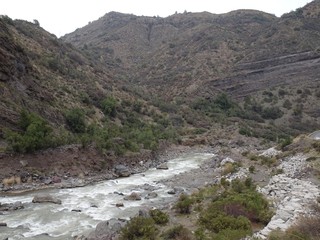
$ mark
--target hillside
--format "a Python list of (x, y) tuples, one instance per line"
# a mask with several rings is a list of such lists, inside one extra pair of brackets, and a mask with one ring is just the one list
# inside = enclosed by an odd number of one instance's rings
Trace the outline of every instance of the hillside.
[[(42, 175), (54, 172), (61, 175), (71, 172), (74, 177), (84, 172), (93, 174), (110, 168), (118, 162), (133, 161), (146, 158), (151, 156), (151, 151), (159, 148), (164, 140), (174, 141), (176, 134), (164, 113), (141, 98), (131, 89), (127, 87), (126, 81), (121, 77), (121, 70), (114, 66), (104, 66), (84, 52), (77, 49), (71, 44), (63, 42), (41, 28), (38, 24), (19, 20), (15, 21), (4, 15), (0, 20), (0, 120), (0, 177), (10, 176), (18, 171), (31, 172), (38, 172)], [(28, 162), (27, 166), (21, 166), (20, 160)], [(70, 151), (78, 152), (80, 156), (76, 157)]]
[[(121, 66), (128, 69), (126, 78), (134, 84), (145, 86), (155, 94), (159, 92), (161, 96), (170, 100), (177, 96), (187, 96), (192, 97), (207, 88), (210, 83), (220, 79), (240, 74), (237, 70), (251, 63), (267, 59), (271, 62), (278, 58), (304, 52), (316, 51), (320, 45), (319, 36), (318, 6), (320, 1), (314, 1), (303, 8), (285, 15), (279, 18), (263, 12), (248, 10), (240, 10), (218, 15), (205, 12), (201, 13), (191, 13), (175, 14), (166, 18), (152, 17), (141, 17), (112, 12), (76, 31), (63, 37), (62, 39), (73, 44), (79, 48), (85, 48), (106, 61), (116, 61)], [(265, 89), (264, 85), (259, 86), (257, 90)], [(276, 65), (282, 65), (285, 63), (277, 61)], [(215, 91), (220, 89), (211, 86)], [(295, 62), (299, 60), (291, 60)]]
[[(152, 17), (141, 17), (113, 12), (107, 14), (86, 26), (61, 38), (99, 58), (101, 63), (107, 65), (111, 62), (116, 62), (121, 69), (125, 69), (123, 77), (134, 87), (138, 87), (143, 92), (142, 96), (148, 101), (155, 96), (167, 103), (167, 108), (173, 105), (177, 106), (174, 111), (183, 116), (183, 121), (188, 122), (192, 113), (188, 108), (193, 108), (202, 99), (209, 105), (223, 91), (243, 107), (247, 106), (247, 113), (239, 117), (258, 120), (256, 115), (263, 115), (261, 108), (277, 109), (283, 113), (270, 118), (262, 116), (267, 121), (263, 128), (270, 128), (269, 123), (279, 126), (282, 131), (292, 134), (311, 131), (319, 127), (319, 112), (316, 107), (319, 96), (319, 48), (320, 44), (319, 31), (319, 1), (314, 1), (302, 8), (284, 15), (279, 18), (273, 15), (253, 10), (239, 10), (219, 15), (206, 12), (175, 14), (166, 18)], [(200, 117), (191, 121), (197, 126), (206, 128), (218, 121), (216, 116), (208, 119)], [(245, 122), (246, 129), (257, 129), (256, 123)], [(243, 105), (244, 100), (249, 100), (260, 107)], [(206, 115), (217, 115), (212, 108)]]
[(0, 118), (0, 149), (3, 154), (32, 154), (66, 145), (77, 144), (78, 148), (88, 148), (91, 155), (98, 155), (101, 167), (108, 168), (109, 157), (113, 162), (120, 157), (136, 159), (138, 155), (146, 157), (166, 143), (176, 143), (189, 146), (204, 144), (213, 146), (243, 143), (249, 136), (254, 143), (262, 138), (266, 143), (273, 141), (284, 145), (289, 143), (292, 136), (313, 131), (320, 127), (320, 113), (317, 105), (320, 96), (319, 83), (320, 46), (319, 1), (314, 1), (304, 7), (278, 18), (270, 14), (252, 10), (239, 10), (219, 15), (206, 12), (175, 14), (166, 18), (137, 16), (112, 12), (59, 39), (42, 29), (38, 22), (32, 23), (19, 20), (14, 21), (5, 15), (0, 18), (0, 56), (1, 60), (0, 71)]
[[(7, 16), (0, 17), (0, 238), (49, 239), (153, 239), (252, 239), (261, 238), (280, 239), (319, 239), (320, 152), (319, 131), (309, 134), (320, 129), (320, 0), (316, 0), (303, 7), (279, 17), (255, 10), (239, 10), (219, 15), (206, 12), (175, 14), (166, 18), (137, 16), (111, 12), (60, 39), (41, 28), (38, 21), (13, 20)], [(94, 231), (93, 227), (99, 220), (108, 220), (99, 223)], [(139, 216), (125, 221), (139, 211)]]

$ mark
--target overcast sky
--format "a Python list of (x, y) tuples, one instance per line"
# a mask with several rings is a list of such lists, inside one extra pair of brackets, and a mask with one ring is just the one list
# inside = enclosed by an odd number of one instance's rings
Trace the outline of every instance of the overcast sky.
[(7, 15), (14, 19), (22, 19), (30, 21), (37, 19), (43, 28), (59, 37), (67, 33), (72, 32), (76, 29), (86, 25), (90, 21), (94, 21), (108, 12), (115, 11), (125, 13), (132, 13), (136, 15), (153, 16), (165, 17), (174, 14), (176, 11), (180, 13), (185, 11), (192, 12), (198, 12), (207, 11), (213, 13), (224, 13), (238, 9), (255, 9), (281, 16), (282, 14), (303, 6), (312, 0), (155, 0), (64, 0), (0, 0), (0, 15)]

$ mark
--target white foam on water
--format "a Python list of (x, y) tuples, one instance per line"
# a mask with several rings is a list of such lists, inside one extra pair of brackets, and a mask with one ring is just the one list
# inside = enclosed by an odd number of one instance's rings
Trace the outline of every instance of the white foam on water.
[[(6, 222), (10, 228), (15, 228), (21, 225), (28, 228), (23, 231), (23, 236), (30, 239), (41, 234), (46, 233), (53, 237), (66, 237), (66, 239), (72, 235), (78, 234), (86, 230), (94, 228), (99, 221), (103, 220), (107, 220), (114, 217), (127, 217), (134, 212), (133, 210), (145, 205), (151, 206), (153, 202), (158, 202), (162, 199), (172, 198), (172, 196), (166, 193), (168, 190), (165, 185), (157, 183), (157, 181), (172, 177), (175, 175), (198, 168), (202, 162), (213, 157), (213, 154), (202, 154), (192, 154), (186, 157), (175, 158), (167, 162), (169, 169), (167, 170), (150, 169), (144, 173), (133, 175), (129, 177), (105, 181), (92, 185), (79, 188), (67, 189), (55, 189), (40, 191), (40, 193), (49, 194), (62, 201), (62, 205), (51, 204), (28, 204), (25, 209), (11, 212), (6, 215), (0, 215), (0, 222)], [(128, 195), (133, 192), (144, 193), (144, 189), (140, 187), (146, 184), (156, 187), (157, 198), (148, 200), (143, 198), (139, 201), (124, 201), (124, 196), (114, 193), (116, 192)], [(26, 203), (31, 203), (33, 198), (37, 193), (29, 193), (19, 196), (14, 196), (0, 197), (0, 203), (13, 203), (19, 201)], [(119, 208), (115, 207), (115, 203), (124, 203), (124, 207)], [(5, 237), (0, 231), (0, 238)], [(79, 210), (82, 212), (72, 212), (72, 210)], [(95, 205), (98, 207), (91, 207)]]

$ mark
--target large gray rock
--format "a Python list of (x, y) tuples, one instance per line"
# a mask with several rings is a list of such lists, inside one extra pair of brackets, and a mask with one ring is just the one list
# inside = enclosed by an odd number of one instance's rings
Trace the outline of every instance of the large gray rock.
[(125, 197), (124, 196), (124, 200), (135, 201), (141, 200), (141, 198), (140, 194), (136, 193), (137, 192), (132, 192), (131, 194)]
[(158, 197), (158, 194), (155, 192), (150, 192), (150, 194), (149, 192), (145, 198), (146, 199), (153, 199)]
[(116, 239), (116, 238), (120, 231), (122, 227), (124, 227), (126, 223), (126, 221), (115, 219), (109, 219), (111, 220), (101, 222), (97, 225), (95, 230), (89, 234), (88, 238), (86, 239), (91, 240), (111, 240)]
[(156, 168), (162, 170), (168, 170), (169, 169), (167, 163), (163, 163), (159, 164)]
[(33, 198), (32, 202), (35, 203), (48, 203), (61, 204), (61, 200), (53, 197), (50, 195), (37, 195)]
[(129, 177), (131, 174), (130, 170), (125, 166), (123, 165), (118, 165), (116, 166), (115, 167), (115, 173), (120, 177)]

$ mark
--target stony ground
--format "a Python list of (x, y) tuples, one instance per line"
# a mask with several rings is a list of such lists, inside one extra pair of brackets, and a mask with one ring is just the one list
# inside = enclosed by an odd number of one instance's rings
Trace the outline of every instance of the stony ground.
[[(262, 239), (266, 239), (269, 233), (274, 230), (285, 230), (294, 224), (299, 217), (306, 215), (311, 214), (310, 205), (320, 197), (320, 191), (318, 181), (310, 175), (310, 166), (306, 160), (307, 156), (300, 153), (285, 157), (280, 157), (276, 166), (269, 167), (262, 165), (257, 167), (256, 173), (249, 173), (248, 166), (252, 163), (246, 159), (241, 155), (241, 150), (235, 150), (228, 153), (217, 151), (217, 155), (210, 161), (206, 163), (200, 168), (196, 170), (178, 175), (171, 179), (161, 181), (165, 184), (173, 188), (182, 188), (188, 193), (196, 192), (199, 188), (220, 182), (221, 174), (223, 170), (221, 166), (224, 162), (233, 161), (241, 161), (243, 166), (239, 168), (237, 172), (228, 174), (224, 176), (229, 180), (240, 178), (252, 177), (258, 185), (258, 190), (266, 196), (270, 201), (272, 207), (275, 213), (268, 225), (254, 235)], [(195, 229), (194, 225), (190, 224), (192, 218), (197, 216), (189, 216), (185, 219), (177, 214), (174, 214), (172, 207), (174, 203), (166, 209), (172, 210), (170, 214), (174, 224), (182, 223), (190, 229)], [(282, 152), (273, 148), (262, 151), (257, 151), (257, 154), (269, 157), (281, 156)], [(275, 169), (282, 169), (277, 175)]]

